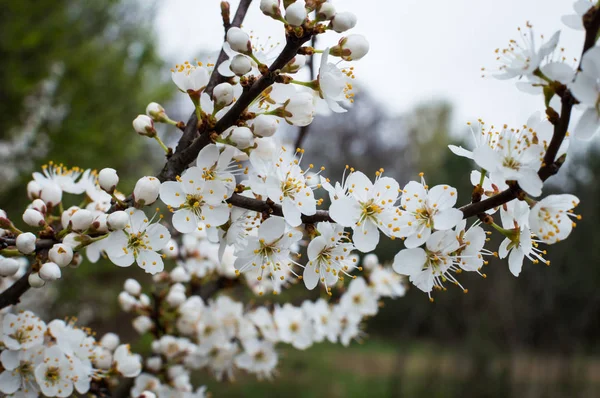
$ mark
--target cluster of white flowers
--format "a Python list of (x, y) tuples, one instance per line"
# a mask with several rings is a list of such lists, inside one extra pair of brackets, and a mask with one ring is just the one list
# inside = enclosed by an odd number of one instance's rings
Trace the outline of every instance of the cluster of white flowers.
[[(275, 344), (286, 343), (297, 349), (304, 350), (316, 343), (326, 341), (348, 345), (352, 339), (360, 339), (363, 333), (360, 326), (365, 317), (375, 316), (379, 309), (378, 300), (387, 297), (397, 298), (404, 295), (405, 287), (400, 276), (387, 267), (381, 266), (375, 254), (370, 254), (364, 258), (365, 277), (354, 277), (335, 305), (321, 298), (314, 302), (306, 300), (298, 307), (289, 304), (270, 306), (246, 306), (226, 295), (205, 301), (198, 295), (190, 294), (195, 284), (188, 284), (192, 275), (182, 266), (155, 276), (155, 280), (163, 290), (152, 298), (142, 292), (141, 284), (132, 279), (127, 280), (119, 297), (122, 309), (136, 315), (133, 321), (134, 328), (141, 334), (152, 332), (155, 338), (152, 344), (152, 354), (146, 361), (146, 371), (137, 377), (132, 393), (133, 397), (145, 390), (163, 396), (165, 389), (192, 397), (193, 387), (190, 381), (190, 372), (202, 368), (208, 368), (219, 381), (224, 378), (233, 379), (235, 369), (254, 374), (260, 379), (273, 377), (279, 358)], [(161, 383), (159, 375), (166, 375), (167, 383)], [(156, 318), (157, 311), (166, 315)], [(199, 258), (198, 253), (192, 253), (193, 258)]]
[(115, 377), (133, 378), (138, 376), (142, 369), (142, 360), (140, 356), (130, 352), (128, 345), (120, 345), (119, 337), (112, 333), (106, 334), (98, 343), (89, 329), (75, 327), (74, 323), (60, 320), (54, 320), (47, 324), (30, 311), (26, 311), (16, 314), (6, 314), (3, 319), (1, 336), (2, 346), (0, 357), (3, 371), (0, 375), (0, 391), (11, 396), (37, 397), (40, 393), (48, 397), (69, 397), (76, 391), (81, 394), (85, 394), (90, 390), (92, 381), (106, 383)]
[[(155, 139), (166, 152), (168, 174), (140, 177), (132, 190), (124, 190), (116, 170), (108, 167), (97, 172), (50, 163), (26, 185), (30, 203), (20, 217), (31, 231), (22, 231), (0, 210), (0, 289), (7, 294), (20, 294), (2, 302), (13, 304), (28, 287), (39, 288), (60, 278), (65, 267), (77, 268), (83, 261), (82, 251), (91, 263), (103, 257), (121, 268), (135, 263), (154, 278), (153, 295), (147, 295), (139, 282), (130, 278), (117, 298), (123, 310), (136, 315), (132, 325), (140, 333), (153, 332), (152, 352), (141, 375), (141, 360), (109, 334), (97, 344), (89, 331), (58, 320), (47, 325), (30, 312), (4, 315), (3, 332), (1, 391), (6, 394), (62, 396), (89, 391), (91, 383), (102, 382), (113, 376), (136, 377), (131, 396), (204, 397), (206, 388), (191, 385), (190, 371), (208, 367), (218, 379), (232, 377), (235, 368), (269, 379), (275, 372), (279, 359), (275, 346), (282, 342), (301, 350), (324, 340), (345, 345), (360, 337), (362, 320), (377, 313), (380, 298), (404, 296), (403, 276), (428, 296), (452, 283), (467, 291), (456, 277), (463, 272), (482, 273), (488, 256), (507, 257), (510, 273), (519, 276), (524, 259), (549, 264), (539, 244), (554, 244), (567, 238), (579, 216), (572, 212), (580, 201), (570, 193), (541, 197), (546, 179), (558, 171), (567, 154), (570, 107), (574, 102), (585, 112), (575, 127), (575, 136), (591, 139), (600, 126), (600, 48), (586, 48), (580, 67), (568, 66), (558, 46), (559, 32), (537, 47), (531, 25), (506, 50), (498, 50), (499, 79), (525, 77), (516, 84), (530, 93), (544, 93), (545, 115), (536, 112), (519, 128), (486, 126), (482, 120), (469, 125), (476, 145), (471, 150), (451, 145), (452, 153), (473, 160), (477, 168), (469, 175), (474, 190), (460, 197), (472, 198), (472, 204), (457, 209), (458, 190), (444, 183), (429, 188), (423, 176), (402, 185), (379, 169), (373, 180), (348, 165), (337, 183), (324, 176), (326, 169), (302, 164), (304, 150), (287, 146), (273, 137), (281, 125), (308, 126), (317, 112), (345, 112), (352, 106), (354, 69), (346, 64), (365, 57), (370, 47), (363, 35), (343, 35), (337, 45), (322, 50), (301, 46), (313, 36), (328, 31), (343, 33), (356, 26), (356, 15), (337, 11), (330, 1), (291, 1), (263, 0), (257, 6), (267, 16), (283, 23), (287, 37), (285, 48), (256, 44), (245, 30), (231, 26), (222, 49), (229, 59), (218, 65), (185, 62), (172, 70), (173, 83), (194, 102), (196, 119), (188, 147), (174, 152), (159, 139), (155, 124), (176, 126), (189, 136), (189, 125), (171, 120), (162, 106), (153, 102), (132, 123), (137, 134)], [(243, 285), (259, 296), (269, 291), (276, 295), (300, 283), (310, 290), (321, 284), (331, 300), (306, 301), (300, 306), (266, 304), (254, 296), (252, 304), (235, 301), (232, 287)], [(374, 253), (383, 234), (399, 245), (391, 267), (382, 267)], [(579, 29), (583, 15), (600, 12), (591, 2), (580, 0), (574, 5), (577, 15), (564, 18), (568, 25)], [(297, 81), (308, 55), (320, 54), (321, 62), (315, 81)], [(489, 249), (489, 235), (495, 232), (505, 238), (497, 249)], [(560, 116), (550, 102), (560, 97), (569, 111)], [(67, 194), (81, 196), (80, 206), (65, 206)], [(160, 207), (166, 207), (170, 215), (164, 220)], [(468, 224), (465, 216), (476, 216), (479, 220)], [(328, 201), (328, 211), (318, 208)]]

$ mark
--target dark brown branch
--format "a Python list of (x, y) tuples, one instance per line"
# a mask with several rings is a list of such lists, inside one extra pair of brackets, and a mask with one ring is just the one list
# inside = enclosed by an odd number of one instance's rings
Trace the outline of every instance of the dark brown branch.
[[(180, 152), (187, 148), (198, 135), (198, 120), (194, 111), (192, 112), (181, 137), (177, 145), (175, 153)], [(227, 31), (232, 27), (240, 27), (245, 17), (252, 0), (241, 0), (235, 15), (233, 21), (229, 24), (224, 21), (224, 36), (226, 39)], [(222, 48), (214, 68), (214, 69), (208, 84), (205, 90), (211, 96), (214, 87), (223, 81), (223, 77), (218, 73), (217, 68), (227, 59), (227, 55)]]
[[(283, 215), (282, 206), (275, 204), (271, 204), (265, 201), (246, 197), (238, 194), (233, 194), (231, 198), (227, 200), (227, 202), (237, 207), (255, 211), (261, 213), (282, 217)], [(311, 224), (324, 221), (335, 222), (330, 218), (328, 210), (319, 210), (312, 216), (303, 215), (301, 216), (303, 224)]]
[(28, 280), (31, 271), (29, 271), (24, 275), (6, 290), (0, 294), (0, 310), (10, 305), (15, 305), (20, 302), (20, 298), (30, 287)]
[(286, 45), (278, 57), (269, 68), (268, 72), (259, 79), (246, 91), (239, 98), (222, 118), (217, 123), (212, 131), (208, 131), (193, 140), (189, 146), (181, 151), (177, 151), (167, 162), (158, 177), (160, 181), (173, 180), (197, 157), (200, 150), (212, 142), (211, 133), (220, 134), (237, 122), (240, 116), (255, 99), (266, 89), (274, 83), (279, 71), (297, 55), (298, 50), (304, 43), (310, 39), (312, 33), (308, 32), (299, 37), (288, 33)]

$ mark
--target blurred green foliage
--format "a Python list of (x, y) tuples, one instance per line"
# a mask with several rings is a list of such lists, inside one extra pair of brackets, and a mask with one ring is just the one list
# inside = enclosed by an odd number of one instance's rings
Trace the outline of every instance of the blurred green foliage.
[[(38, 153), (32, 153), (38, 166), (50, 159), (71, 166), (90, 168), (114, 167), (124, 177), (133, 172), (139, 176), (148, 166), (148, 157), (143, 154), (143, 140), (137, 139), (130, 123), (137, 114), (143, 113), (148, 102), (165, 100), (172, 91), (164, 82), (165, 75), (161, 74), (163, 63), (156, 51), (155, 35), (152, 29), (153, 10), (151, 2), (110, 0), (96, 1), (62, 0), (0, 0), (0, 98), (0, 139), (7, 140), (17, 138), (26, 131), (28, 122), (39, 109), (35, 108), (36, 96), (44, 95), (41, 89), (50, 79), (57, 87), (48, 99), (49, 105), (37, 128), (35, 141), (45, 143)], [(15, 202), (15, 191), (8, 190), (5, 183), (0, 201), (3, 208), (10, 209)], [(19, 187), (18, 196), (20, 206), (25, 199), (24, 187)], [(14, 182), (22, 185), (23, 178)]]

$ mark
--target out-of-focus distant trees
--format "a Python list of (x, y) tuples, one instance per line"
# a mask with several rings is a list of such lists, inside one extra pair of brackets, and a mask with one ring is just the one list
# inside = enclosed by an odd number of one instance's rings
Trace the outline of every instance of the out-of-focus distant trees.
[(8, 181), (22, 181), (22, 176), (49, 159), (69, 165), (97, 168), (109, 165), (118, 169), (124, 177), (131, 168), (140, 174), (142, 141), (134, 137), (131, 122), (135, 115), (143, 112), (149, 100), (163, 101), (168, 93), (161, 77), (162, 62), (156, 52), (154, 33), (151, 26), (153, 11), (149, 2), (111, 0), (97, 1), (62, 0), (0, 0), (0, 115), (0, 162), (3, 166), (0, 204), (6, 207), (6, 198), (13, 198)]

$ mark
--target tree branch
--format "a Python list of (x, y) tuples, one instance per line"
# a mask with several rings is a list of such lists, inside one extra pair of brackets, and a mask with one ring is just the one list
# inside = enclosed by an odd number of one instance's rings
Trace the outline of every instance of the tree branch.
[[(538, 173), (543, 182), (546, 180), (557, 173), (565, 159), (556, 159), (556, 156), (566, 136), (570, 121), (572, 108), (576, 101), (568, 89), (564, 93), (561, 97), (561, 110), (560, 117), (554, 126), (553, 135), (547, 150), (545, 154), (543, 164)], [(508, 189), (499, 194), (482, 201), (466, 205), (460, 208), (466, 218), (481, 214), (488, 210), (509, 202), (517, 197), (521, 191), (519, 186), (516, 184)], [(591, 48), (595, 45), (597, 36), (600, 29), (600, 11), (595, 5), (584, 15), (583, 20), (586, 30), (586, 34), (582, 56)]]
[(267, 72), (252, 85), (249, 89), (244, 92), (228, 111), (216, 124), (213, 129), (205, 132), (193, 140), (189, 146), (170, 157), (158, 177), (159, 181), (173, 180), (184, 171), (187, 166), (196, 158), (200, 150), (212, 142), (211, 133), (220, 134), (237, 122), (240, 116), (255, 99), (266, 89), (274, 83), (279, 71), (296, 56), (299, 49), (312, 36), (312, 32), (304, 32), (303, 36), (298, 37), (291, 33), (287, 35), (286, 45), (278, 57), (272, 64)]
[[(227, 202), (237, 207), (255, 211), (261, 213), (265, 213), (270, 215), (282, 217), (283, 215), (282, 207), (279, 205), (256, 199), (250, 198), (237, 194), (233, 194), (232, 197), (227, 200)], [(328, 210), (317, 210), (316, 214), (310, 216), (304, 215), (301, 216), (303, 224), (310, 224), (324, 221), (331, 222), (335, 222), (330, 218)]]
[(15, 305), (20, 302), (20, 298), (30, 287), (28, 280), (31, 271), (27, 271), (23, 276), (12, 285), (0, 294), (0, 310), (10, 305)]
[[(175, 151), (176, 153), (182, 151), (189, 146), (194, 139), (198, 136), (198, 120), (195, 112), (192, 112), (181, 137), (178, 143)], [(241, 0), (233, 20), (229, 25), (224, 21), (224, 37), (226, 40), (227, 32), (231, 27), (240, 27), (245, 17), (252, 0)], [(208, 84), (205, 90), (210, 96), (215, 86), (224, 81), (223, 77), (218, 72), (218, 67), (227, 59), (227, 55), (223, 49), (221, 49), (219, 56), (215, 65)]]

